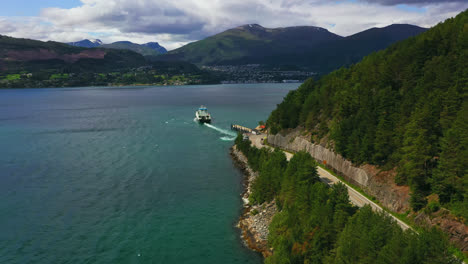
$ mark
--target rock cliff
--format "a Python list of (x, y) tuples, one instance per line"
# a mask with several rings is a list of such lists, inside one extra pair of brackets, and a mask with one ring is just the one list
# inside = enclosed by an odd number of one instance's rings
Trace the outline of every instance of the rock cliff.
[(414, 218), (415, 222), (419, 225), (430, 227), (431, 226), (437, 226), (446, 233), (449, 234), (451, 240), (461, 251), (468, 252), (468, 227), (462, 223), (447, 210), (442, 208), (438, 211), (434, 213), (430, 214), (423, 212), (419, 212)]
[[(360, 187), (367, 193), (375, 197), (382, 205), (391, 210), (398, 213), (402, 213), (409, 210), (409, 187), (405, 186), (397, 186), (394, 182), (394, 178), (396, 174), (395, 170), (389, 171), (381, 171), (375, 166), (366, 164), (360, 166), (356, 166), (338, 154), (322, 145), (312, 143), (302, 135), (300, 130), (295, 130), (285, 135), (278, 134), (274, 135), (269, 135), (267, 139), (269, 144), (291, 152), (304, 151), (308, 152), (318, 161), (324, 164), (339, 174), (348, 181)], [(438, 226), (449, 235), (450, 240), (459, 248), (463, 251), (468, 251), (468, 227), (454, 217), (447, 210), (443, 209), (438, 212), (429, 216), (423, 212), (413, 216), (415, 221), (418, 225), (433, 226)]]
[(305, 151), (309, 153), (318, 161), (324, 164), (346, 179), (348, 181), (360, 187), (367, 193), (373, 196), (384, 206), (395, 212), (401, 213), (409, 210), (409, 188), (406, 186), (398, 186), (394, 183), (395, 171), (380, 171), (375, 166), (369, 165), (356, 166), (335, 152), (319, 144), (312, 143), (303, 136), (298, 129), (284, 136), (280, 134), (272, 135), (268, 135), (268, 143), (272, 145), (292, 152)]

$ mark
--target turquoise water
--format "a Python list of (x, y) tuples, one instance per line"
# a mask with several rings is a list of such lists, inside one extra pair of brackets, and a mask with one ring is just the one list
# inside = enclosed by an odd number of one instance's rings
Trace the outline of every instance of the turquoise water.
[[(296, 89), (297, 84), (259, 84), (255, 85), (230, 85), (163, 87), (85, 88), (7, 90), (0, 90), (0, 263), (261, 263), (261, 257), (245, 248), (239, 238), (239, 230), (235, 227), (241, 208), (242, 175), (235, 169), (229, 156), (229, 148), (232, 144), (233, 135), (229, 128), (231, 122), (253, 127), (260, 120), (264, 120), (290, 89)], [(206, 104), (214, 119), (211, 127), (194, 122), (194, 111), (202, 104)]]

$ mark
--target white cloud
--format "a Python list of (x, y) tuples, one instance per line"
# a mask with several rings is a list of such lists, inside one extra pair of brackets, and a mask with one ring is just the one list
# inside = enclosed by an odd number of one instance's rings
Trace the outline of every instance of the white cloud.
[[(44, 40), (53, 40), (65, 42), (75, 41), (86, 38), (101, 38), (105, 43), (121, 40), (127, 40), (138, 43), (157, 41), (169, 49), (177, 48), (184, 44), (242, 24), (257, 23), (267, 27), (279, 27), (301, 25), (310, 25), (324, 27), (337, 34), (345, 36), (376, 26), (384, 26), (395, 23), (406, 23), (429, 27), (468, 8), (468, 3), (452, 1), (448, 3), (444, 1), (388, 0), (380, 0), (381, 4), (364, 1), (340, 1), (334, 2), (326, 0), (253, 0), (247, 1), (231, 0), (82, 0), (82, 5), (74, 8), (64, 9), (51, 7), (43, 9), (39, 17), (0, 17), (0, 34)], [(424, 12), (403, 9), (391, 3), (416, 3), (418, 8), (423, 8)]]

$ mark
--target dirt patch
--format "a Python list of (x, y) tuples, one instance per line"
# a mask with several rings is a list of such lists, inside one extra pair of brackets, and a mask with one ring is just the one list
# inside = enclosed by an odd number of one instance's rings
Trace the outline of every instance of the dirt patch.
[(418, 213), (414, 218), (414, 219), (417, 224), (430, 227), (431, 226), (437, 226), (441, 228), (444, 232), (449, 234), (450, 241), (454, 243), (461, 250), (468, 253), (468, 227), (462, 223), (453, 215), (446, 209), (441, 209), (437, 212), (433, 213), (429, 215), (423, 212)]
[[(409, 207), (410, 191), (409, 186), (398, 186), (395, 182), (395, 178), (397, 173), (395, 168), (387, 171), (383, 171), (376, 166), (367, 164), (360, 167), (360, 168), (367, 172), (371, 177), (369, 181), (369, 186), (364, 187), (367, 193), (378, 198), (385, 205), (390, 208), (394, 211), (398, 213), (403, 213), (410, 209)], [(388, 206), (389, 203), (393, 206)]]

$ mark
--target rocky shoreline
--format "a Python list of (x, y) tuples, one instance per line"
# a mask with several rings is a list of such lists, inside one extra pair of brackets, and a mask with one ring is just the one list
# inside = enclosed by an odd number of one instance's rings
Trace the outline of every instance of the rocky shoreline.
[(248, 165), (247, 158), (234, 145), (230, 152), (232, 158), (235, 164), (244, 174), (244, 190), (241, 195), (243, 202), (243, 210), (237, 225), (241, 230), (241, 236), (246, 246), (253, 250), (261, 253), (265, 257), (272, 255), (272, 248), (269, 248), (267, 240), (269, 231), (267, 231), (273, 217), (277, 211), (277, 208), (275, 202), (266, 203), (259, 205), (250, 205), (248, 198), (251, 192), (251, 188), (254, 180), (258, 174), (251, 169)]

